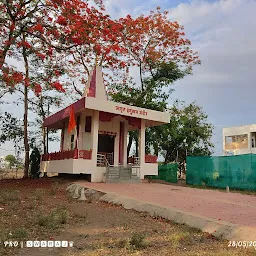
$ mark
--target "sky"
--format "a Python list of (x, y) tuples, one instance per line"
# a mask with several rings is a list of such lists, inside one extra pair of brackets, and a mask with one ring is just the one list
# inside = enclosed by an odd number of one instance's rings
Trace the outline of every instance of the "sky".
[(178, 99), (183, 100), (187, 103), (195, 102), (202, 107), (204, 111), (208, 114), (208, 121), (215, 125), (214, 134), (212, 139), (215, 145), (215, 155), (222, 155), (222, 128), (232, 126), (256, 123), (256, 117), (253, 116), (256, 96), (256, 74), (255, 69), (256, 65), (256, 35), (255, 31), (256, 21), (256, 0), (185, 0), (181, 1), (175, 0), (149, 0), (151, 1), (139, 0), (122, 1), (116, 0), (107, 0), (105, 4), (108, 11), (113, 17), (118, 17), (130, 14), (135, 16), (144, 13), (159, 6), (164, 10), (169, 10), (169, 19), (177, 21), (184, 26), (187, 38), (191, 40), (193, 49), (198, 51), (202, 64), (194, 68), (193, 75), (184, 78), (175, 83), (174, 87), (175, 91), (171, 96), (172, 100)]
[[(195, 67), (192, 75), (176, 82), (174, 86), (175, 91), (172, 95), (172, 100), (178, 99), (183, 100), (188, 104), (195, 101), (208, 115), (208, 121), (215, 126), (214, 134), (212, 139), (215, 145), (215, 155), (222, 155), (222, 128), (232, 126), (256, 123), (256, 117), (253, 116), (256, 96), (256, 74), (255, 69), (256, 63), (256, 35), (255, 31), (256, 23), (256, 0), (170, 0), (132, 0), (128, 1), (112, 0), (103, 1), (107, 11), (113, 18), (118, 18), (128, 14), (135, 16), (142, 14), (146, 14), (151, 10), (159, 6), (164, 10), (168, 10), (170, 20), (177, 21), (184, 26), (187, 38), (191, 39), (192, 45), (192, 49), (198, 51), (202, 64)], [(10, 143), (0, 147), (0, 156), (5, 155), (12, 152), (5, 150), (13, 149)]]

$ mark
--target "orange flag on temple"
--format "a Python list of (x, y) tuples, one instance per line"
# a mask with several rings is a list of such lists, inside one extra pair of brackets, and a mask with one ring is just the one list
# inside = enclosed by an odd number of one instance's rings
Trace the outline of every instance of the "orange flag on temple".
[(72, 104), (70, 107), (70, 108), (69, 124), (68, 125), (68, 133), (71, 133), (76, 126), (76, 123), (74, 111), (74, 107)]

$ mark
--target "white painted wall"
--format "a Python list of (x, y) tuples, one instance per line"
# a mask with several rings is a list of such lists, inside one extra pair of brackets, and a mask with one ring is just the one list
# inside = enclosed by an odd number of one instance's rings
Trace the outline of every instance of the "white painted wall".
[[(131, 106), (124, 104), (114, 102), (105, 100), (99, 100), (96, 98), (87, 97), (86, 102), (86, 107), (90, 109), (94, 109), (100, 111), (106, 111), (110, 113), (119, 114), (126, 116), (130, 116), (138, 118), (144, 118), (149, 121), (148, 124), (157, 125), (159, 125), (170, 122), (170, 114), (166, 112), (155, 111), (153, 110)], [(133, 110), (137, 110), (137, 113), (132, 113), (127, 111), (131, 109)], [(141, 114), (144, 110), (147, 114)], [(124, 108), (124, 111), (120, 110)]]
[[(87, 109), (80, 113), (80, 121), (78, 147), (79, 149), (90, 150), (92, 149), (92, 133), (86, 132), (85, 131), (85, 124), (86, 116), (93, 116), (94, 112), (95, 111)], [(64, 145), (63, 149), (66, 150), (70, 150), (71, 148), (71, 135), (75, 134), (75, 140), (76, 142), (76, 138), (77, 132), (76, 134), (76, 129), (73, 130), (71, 134), (68, 134), (68, 121), (65, 122), (64, 139)]]
[[(91, 182), (105, 182), (105, 176), (104, 174), (106, 170), (104, 167), (97, 167), (98, 132), (99, 130), (111, 132), (115, 132), (117, 135), (115, 136), (114, 161), (114, 165), (118, 165), (119, 159), (119, 144), (120, 122), (124, 122), (125, 126), (124, 131), (125, 132), (124, 139), (124, 166), (127, 162), (127, 137), (129, 125), (127, 120), (120, 116), (117, 116), (112, 119), (111, 122), (99, 122), (99, 111), (86, 111), (81, 114), (80, 119), (80, 130), (79, 135), (80, 141), (78, 145), (80, 149), (85, 149), (89, 150), (92, 149), (92, 160), (82, 159), (73, 159), (59, 160), (45, 161), (41, 163), (41, 172), (63, 173), (78, 174), (82, 173), (87, 174), (91, 174)], [(145, 163), (145, 120), (141, 119), (141, 128), (139, 131), (139, 154), (141, 158), (140, 171), (140, 178), (143, 179), (145, 175), (158, 175), (158, 163)], [(88, 133), (84, 132), (85, 126), (85, 118), (86, 114), (92, 116), (92, 132)], [(68, 124), (66, 124), (65, 134), (64, 141), (64, 149), (70, 149), (70, 136), (67, 131)]]
[(120, 126), (120, 122), (124, 122), (124, 156), (123, 158), (124, 166), (126, 162), (127, 164), (127, 142), (128, 126), (128, 121), (124, 118), (120, 116), (116, 116), (110, 121), (112, 122), (99, 122), (99, 131), (103, 131), (112, 132), (116, 133), (114, 145), (114, 165), (118, 165), (119, 163), (119, 144)]
[(103, 167), (95, 167), (92, 160), (80, 159), (66, 159), (64, 160), (57, 160), (45, 161), (41, 162), (40, 170), (41, 172), (54, 173), (81, 174), (79, 173), (87, 174), (91, 174), (91, 182), (103, 182), (104, 180), (105, 174), (104, 176), (105, 168)]
[(125, 122), (128, 126), (128, 121), (124, 118), (120, 116), (116, 116), (110, 121), (112, 122), (101, 122), (100, 120), (99, 125), (99, 130), (102, 131), (114, 132), (119, 133), (120, 126), (120, 122)]
[[(86, 116), (91, 116), (93, 117), (94, 114), (94, 112), (93, 110), (85, 109), (82, 113), (81, 118), (80, 116), (81, 121), (80, 126), (80, 131), (79, 136), (81, 141), (82, 141), (80, 146), (79, 144), (79, 149), (87, 150), (91, 150), (92, 148), (92, 132), (85, 132), (86, 118)], [(92, 117), (92, 120), (94, 119)], [(91, 124), (92, 126), (94, 125), (92, 124)]]
[(139, 131), (139, 150), (140, 164), (142, 168), (145, 163), (145, 120), (143, 119), (141, 119), (141, 127)]
[(144, 179), (145, 174), (146, 175), (158, 175), (158, 163), (143, 163), (141, 166), (140, 174), (140, 178), (143, 179)]
[(46, 161), (42, 161), (40, 165), (40, 171), (44, 173), (44, 172), (55, 173), (73, 173), (73, 159), (66, 159), (64, 160), (56, 160)]
[[(91, 174), (91, 182), (104, 182), (105, 180), (105, 176), (104, 174), (106, 170), (105, 167), (99, 167), (95, 166), (92, 160), (82, 159), (67, 159), (63, 160), (57, 160), (45, 161), (41, 162), (40, 170), (41, 172), (56, 173), (79, 174), (81, 173), (86, 174)], [(158, 164), (156, 163), (145, 163), (141, 165), (140, 170), (140, 178), (143, 179), (145, 175), (158, 175)]]

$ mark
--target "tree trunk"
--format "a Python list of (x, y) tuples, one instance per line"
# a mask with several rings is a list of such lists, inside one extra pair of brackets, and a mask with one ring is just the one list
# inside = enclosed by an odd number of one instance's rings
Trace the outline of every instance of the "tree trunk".
[(46, 116), (43, 106), (43, 97), (41, 94), (40, 99), (40, 105), (42, 120), (42, 139), (43, 149), (43, 153), (45, 154), (47, 153), (46, 144), (46, 130), (44, 126), (43, 128), (43, 122)]
[(140, 74), (141, 86), (141, 90), (144, 91), (144, 87), (142, 73), (142, 63), (140, 63), (140, 68), (139, 66)]
[[(49, 130), (47, 126), (46, 129), (46, 153), (49, 153)], [(50, 105), (48, 100), (47, 113), (47, 114), (49, 118), (50, 110)]]
[(136, 154), (136, 157), (140, 156), (139, 155), (139, 149), (138, 151), (139, 145), (138, 138), (135, 138), (135, 148), (136, 152), (135, 150)]
[(130, 152), (133, 140), (133, 138), (130, 134), (129, 137), (129, 139), (127, 149), (127, 157), (129, 157)]
[[(6, 55), (7, 57), (7, 52), (8, 52), (11, 46), (12, 45), (8, 43), (8, 45), (7, 43), (3, 50), (0, 57), (0, 68), (1, 70), (5, 61)], [(11, 42), (13, 38), (13, 33), (12, 31), (9, 33), (8, 42)]]
[(154, 145), (153, 149), (154, 147), (154, 155), (157, 156), (158, 156), (159, 150), (158, 145)]
[(46, 154), (47, 153), (46, 144), (46, 131), (45, 127), (42, 126), (42, 137), (43, 149), (43, 153)]
[(168, 160), (169, 156), (169, 152), (167, 150), (165, 157), (164, 163), (166, 164)]
[(7, 46), (3, 51), (0, 57), (0, 68), (1, 70), (5, 61), (6, 55), (8, 50)]
[(29, 151), (28, 134), (28, 101), (27, 103), (28, 95), (28, 90), (26, 86), (24, 86), (24, 139), (25, 157), (24, 175), (24, 178), (26, 178), (28, 177), (29, 167)]
[[(25, 157), (24, 174), (24, 178), (28, 178), (29, 170), (29, 152), (28, 133), (28, 89), (26, 83), (24, 85), (24, 139)], [(28, 59), (26, 53), (26, 49), (27, 48), (23, 47), (23, 58), (25, 66), (25, 76), (27, 83), (29, 80), (29, 74)], [(25, 41), (24, 35), (23, 37), (24, 41)]]
[(7, 53), (10, 48), (9, 44), (8, 46), (6, 46), (2, 52), (1, 56), (0, 57), (0, 69), (2, 69), (3, 65), (4, 64)]

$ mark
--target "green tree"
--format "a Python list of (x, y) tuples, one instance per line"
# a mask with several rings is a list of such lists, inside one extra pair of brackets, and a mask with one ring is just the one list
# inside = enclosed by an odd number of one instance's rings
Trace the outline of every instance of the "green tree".
[(5, 161), (8, 162), (8, 168), (12, 169), (18, 162), (15, 157), (16, 156), (11, 155), (7, 155), (5, 158)]
[(6, 112), (0, 116), (0, 146), (3, 142), (4, 143), (7, 141), (11, 141), (15, 144), (14, 145), (17, 157), (23, 148), (22, 147), (23, 131), (22, 122), (18, 119), (17, 118), (12, 116), (10, 113)]
[(150, 137), (151, 146), (157, 146), (164, 158), (166, 163), (176, 161), (183, 165), (184, 165), (187, 155), (199, 156), (200, 155), (211, 155), (214, 147), (213, 142), (212, 144), (211, 139), (213, 132), (213, 125), (209, 123), (207, 119), (208, 117), (201, 107), (193, 103), (187, 105), (183, 102), (177, 102), (170, 108), (170, 123), (157, 128), (159, 132), (153, 133), (151, 139)]
[(34, 178), (39, 178), (40, 174), (40, 153), (38, 149), (36, 148), (34, 148), (31, 153), (30, 158), (30, 168), (29, 177)]
[[(167, 108), (167, 101), (170, 95), (173, 90), (171, 86), (173, 82), (177, 80), (182, 78), (189, 73), (188, 70), (183, 71), (179, 68), (177, 63), (172, 62), (167, 63), (163, 63), (155, 64), (151, 66), (151, 70), (149, 76), (143, 80), (143, 87), (137, 87), (131, 79), (126, 83), (122, 84), (115, 84), (111, 86), (109, 90), (109, 94), (114, 101), (134, 106), (146, 108), (158, 111), (165, 111)], [(149, 153), (150, 151), (150, 146), (153, 146), (155, 148), (154, 153), (158, 156), (158, 150), (157, 146), (152, 144), (153, 134), (158, 131), (158, 127), (154, 127), (146, 130), (146, 137), (147, 141), (146, 148), (146, 152)], [(138, 154), (138, 131), (130, 131), (129, 134), (129, 139), (127, 151), (129, 157), (130, 150), (133, 142), (136, 144), (135, 149), (137, 156)]]
[[(213, 130), (213, 126), (207, 121), (207, 117), (202, 108), (194, 103), (185, 105), (185, 103), (176, 101), (172, 107), (168, 107), (167, 102), (172, 91), (172, 83), (190, 73), (188, 70), (184, 71), (180, 70), (176, 63), (161, 63), (153, 67), (147, 79), (144, 79), (144, 88), (139, 88), (130, 82), (129, 84), (117, 85), (111, 88), (111, 95), (113, 100), (119, 102), (140, 107), (161, 111), (170, 111), (170, 123), (162, 126), (151, 127), (146, 129), (146, 153), (152, 153), (156, 155), (163, 155), (165, 163), (175, 161), (179, 162), (181, 166), (185, 164), (186, 155), (211, 155), (213, 148), (211, 141)], [(132, 144), (135, 143), (135, 150), (138, 155), (138, 131), (129, 132), (129, 139), (127, 153), (129, 154)]]

